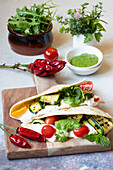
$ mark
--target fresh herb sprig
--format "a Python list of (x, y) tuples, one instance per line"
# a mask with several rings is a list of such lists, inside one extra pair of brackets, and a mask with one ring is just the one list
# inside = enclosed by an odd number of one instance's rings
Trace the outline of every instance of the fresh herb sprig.
[[(25, 5), (22, 9), (17, 8), (16, 11), (16, 15), (11, 17), (8, 21), (8, 27), (9, 25), (11, 29), (19, 33), (23, 34), (27, 34), (29, 35), (41, 33), (45, 31), (49, 28), (52, 21), (53, 20), (56, 13), (57, 9), (59, 6), (60, 5), (56, 5), (51, 1), (53, 0), (50, 0), (45, 3), (39, 4), (38, 5), (34, 4), (29, 10)], [(52, 8), (56, 8), (56, 10), (55, 11), (51, 11)], [(50, 2), (52, 2), (52, 5), (47, 4)]]
[(66, 135), (65, 136), (64, 131), (60, 131), (60, 130), (54, 135), (56, 136), (56, 140), (58, 140), (63, 143), (64, 142), (68, 141), (68, 139)]
[(96, 144), (98, 144), (109, 147), (110, 146), (110, 142), (109, 141), (106, 137), (101, 134), (91, 134), (89, 135), (85, 135), (84, 138), (91, 142), (96, 142)]
[[(90, 41), (95, 37), (98, 43), (99, 42), (100, 42), (102, 36), (103, 36), (101, 32), (104, 31), (106, 31), (104, 27), (102, 26), (101, 22), (106, 23), (106, 24), (108, 23), (101, 19), (103, 10), (103, 5), (100, 1), (98, 4), (94, 5), (93, 6), (91, 11), (87, 11), (87, 6), (88, 8), (89, 3), (85, 3), (81, 5), (81, 9), (69, 9), (67, 10), (67, 14), (70, 16), (64, 19), (63, 20), (63, 16), (56, 16), (56, 20), (61, 24), (61, 26), (59, 30), (60, 33), (64, 33), (62, 32), (69, 33), (69, 32), (73, 35), (71, 36), (82, 34), (85, 36), (84, 43), (88, 43), (86, 42)], [(94, 33), (94, 37), (93, 35)]]

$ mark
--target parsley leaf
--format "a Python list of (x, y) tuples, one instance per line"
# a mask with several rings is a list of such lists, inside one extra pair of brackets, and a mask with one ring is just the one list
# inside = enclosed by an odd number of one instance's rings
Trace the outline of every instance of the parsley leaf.
[(110, 142), (109, 141), (106, 137), (101, 134), (92, 134), (88, 135), (85, 135), (84, 138), (91, 142), (96, 142), (98, 144), (109, 147), (110, 146)]
[(67, 136), (65, 136), (63, 131), (59, 131), (54, 135), (56, 136), (56, 140), (60, 140), (62, 143), (67, 141), (68, 140)]

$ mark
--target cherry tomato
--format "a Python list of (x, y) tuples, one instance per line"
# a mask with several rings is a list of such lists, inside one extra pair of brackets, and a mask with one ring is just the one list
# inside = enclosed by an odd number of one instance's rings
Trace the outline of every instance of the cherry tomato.
[(78, 86), (80, 87), (80, 88), (85, 91), (91, 91), (93, 88), (93, 83), (90, 81), (86, 81)]
[(85, 135), (89, 133), (89, 128), (87, 126), (83, 125), (81, 127), (77, 129), (76, 127), (73, 131), (74, 135), (80, 138), (81, 138)]
[(45, 124), (52, 124), (52, 126), (55, 122), (56, 121), (60, 120), (60, 117), (56, 115), (57, 116), (50, 116), (45, 119)]
[(53, 127), (49, 125), (44, 125), (46, 126), (43, 126), (41, 131), (43, 136), (47, 138), (51, 138), (56, 132), (56, 129)]
[(48, 47), (44, 52), (44, 55), (45, 59), (50, 60), (48, 61), (53, 61), (58, 59), (58, 53), (57, 49), (52, 47)]

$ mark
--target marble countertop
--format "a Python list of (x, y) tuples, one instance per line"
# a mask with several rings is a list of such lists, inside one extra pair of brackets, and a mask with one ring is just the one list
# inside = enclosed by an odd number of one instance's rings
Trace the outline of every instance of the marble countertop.
[[(58, 169), (60, 170), (65, 169), (72, 170), (70, 169), (83, 170), (107, 170), (105, 169), (112, 170), (113, 168), (113, 151), (102, 152), (94, 153), (80, 154), (64, 156), (51, 157), (41, 158), (25, 159), (15, 160), (9, 161), (6, 156), (5, 148), (5, 144), (4, 133), (0, 130), (0, 170), (14, 170), (16, 169), (21, 170), (25, 169), (30, 170), (53, 170)], [(107, 31), (104, 35), (102, 41), (98, 44), (98, 48), (103, 52), (104, 58), (103, 63), (101, 67), (95, 74), (87, 76), (79, 76), (72, 73), (67, 67), (60, 72), (56, 74), (56, 79), (58, 83), (72, 83), (81, 79), (86, 78), (94, 82), (94, 89), (96, 93), (100, 95), (100, 96), (105, 102), (105, 104), (98, 105), (100, 109), (101, 108), (105, 111), (109, 113), (113, 116), (113, 97), (112, 93), (113, 89), (113, 30), (112, 32), (113, 25), (112, 4), (112, 0), (103, 0), (105, 13), (104, 18), (109, 24), (104, 26)], [(20, 62), (23, 63), (29, 63), (33, 61), (37, 58), (40, 58), (41, 56), (30, 57), (26, 56), (22, 56), (13, 52), (10, 48), (8, 41), (7, 21), (10, 16), (14, 15), (17, 7), (22, 8), (24, 5), (29, 6), (38, 1), (34, 0), (35, 1), (27, 0), (11, 0), (3, 1), (5, 0), (0, 0), (0, 44), (0, 64), (6, 63), (11, 64)], [(7, 70), (1, 69), (0, 72), (0, 93), (1, 91), (0, 100), (0, 122), (3, 123), (2, 95), (2, 90), (5, 89), (16, 88), (29, 87), (34, 86), (34, 83), (31, 74), (18, 71)], [(54, 22), (53, 32), (54, 38), (52, 46), (58, 49), (60, 53), (59, 59), (63, 59), (66, 53), (72, 46), (72, 38), (70, 34), (64, 34), (62, 35), (58, 33), (58, 25)], [(74, 1), (74, 0), (67, 1), (67, 0), (57, 0), (53, 2), (62, 4), (60, 8), (58, 9), (58, 13), (65, 14), (65, 11), (69, 8), (80, 7), (80, 3), (84, 3), (84, 0), (79, 1), (79, 0)], [(44, 0), (39, 0), (38, 3), (47, 2)], [(94, 0), (87, 0), (87, 2), (94, 3)], [(99, 1), (95, 0), (95, 3)]]

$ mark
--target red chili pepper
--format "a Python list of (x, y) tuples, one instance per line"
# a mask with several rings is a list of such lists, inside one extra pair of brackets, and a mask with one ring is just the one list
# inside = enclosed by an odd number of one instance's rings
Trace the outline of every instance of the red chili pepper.
[(42, 73), (44, 71), (45, 67), (43, 66), (39, 66), (41, 67), (34, 67), (32, 70), (33, 73), (37, 75), (38, 74)]
[(28, 70), (32, 72), (32, 70), (34, 66), (33, 62), (32, 64), (31, 62), (28, 67)]
[(47, 60), (43, 59), (37, 59), (34, 61), (34, 65), (37, 65), (39, 63), (49, 64), (51, 63)]
[(56, 61), (52, 61), (51, 60), (50, 65), (54, 67), (55, 66), (59, 65), (60, 64), (64, 64), (65, 66), (66, 62), (65, 61), (55, 60)]
[(53, 67), (49, 65), (46, 65), (46, 67), (45, 71), (47, 71), (48, 72), (53, 70)]
[(31, 148), (27, 141), (23, 138), (17, 135), (10, 134), (4, 129), (0, 126), (1, 129), (8, 135), (11, 142), (12, 143), (16, 145), (17, 146), (24, 148)]
[(32, 62), (28, 67), (29, 71), (30, 71), (36, 75), (37, 76), (41, 76), (39, 77), (50, 75), (55, 73), (58, 72), (63, 69), (66, 63), (65, 61), (56, 60), (54, 61), (50, 61), (43, 59), (36, 59), (33, 64)]
[(13, 135), (13, 133), (9, 138), (11, 142), (12, 143), (20, 147), (25, 148), (31, 148), (27, 141), (23, 138), (17, 135)]
[(18, 134), (32, 140), (40, 141), (44, 141), (47, 139), (41, 135), (41, 134), (30, 129), (25, 128), (21, 127), (18, 127), (16, 131)]
[(16, 129), (12, 127), (5, 125), (4, 125), (0, 123), (0, 125), (4, 126), (5, 127), (9, 128), (13, 130), (20, 135), (32, 140), (41, 141), (46, 141), (46, 138), (41, 135), (41, 134), (37, 132), (27, 128), (19, 127)]
[(47, 76), (49, 74), (47, 72), (43, 72), (39, 74), (36, 76), (44, 77), (42, 76)]

